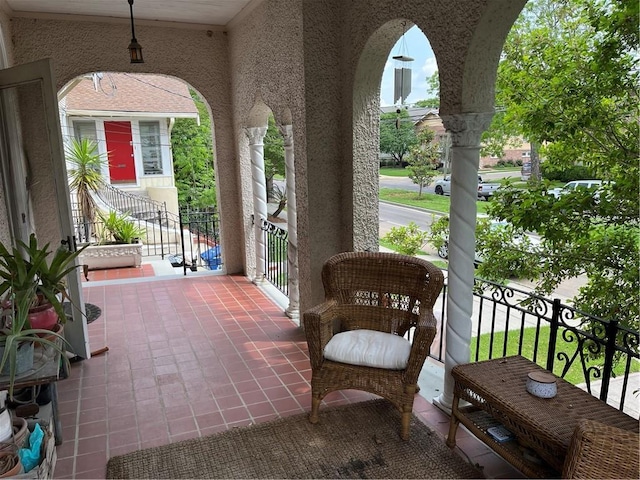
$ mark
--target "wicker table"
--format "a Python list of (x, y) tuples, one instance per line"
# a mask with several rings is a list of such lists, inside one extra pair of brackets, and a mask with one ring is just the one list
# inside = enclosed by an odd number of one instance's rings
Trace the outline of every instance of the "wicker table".
[[(455, 437), (458, 424), (462, 423), (475, 435), (528, 477), (550, 478), (560, 476), (572, 433), (581, 419), (590, 419), (626, 430), (638, 432), (638, 421), (560, 378), (557, 379), (558, 394), (552, 399), (541, 399), (526, 392), (526, 381), (528, 373), (536, 370), (546, 371), (534, 363), (520, 356), (514, 356), (456, 366), (451, 370), (455, 382), (451, 421), (447, 444), (452, 449), (455, 445)], [(501, 443), (494, 440), (487, 432), (487, 428), (502, 424), (515, 434), (517, 439)], [(469, 406), (459, 407), (460, 399), (469, 402)]]

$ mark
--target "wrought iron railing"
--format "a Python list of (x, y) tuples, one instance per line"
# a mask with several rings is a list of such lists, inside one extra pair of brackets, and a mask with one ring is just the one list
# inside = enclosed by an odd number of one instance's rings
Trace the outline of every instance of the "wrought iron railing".
[(182, 265), (186, 274), (188, 268), (194, 271), (201, 267), (211, 270), (220, 270), (223, 265), (220, 246), (220, 239), (219, 218), (216, 210), (195, 210), (188, 207), (184, 207), (180, 209), (180, 223), (182, 227), (183, 235)]
[[(588, 392), (604, 401), (608, 400), (611, 382), (615, 378), (620, 383), (621, 395), (617, 408), (623, 410), (631, 388), (630, 380), (632, 373), (640, 370), (640, 333), (620, 325), (617, 321), (598, 318), (564, 304), (558, 299), (550, 299), (534, 295), (529, 292), (475, 278), (474, 309), (472, 317), (472, 362), (514, 354), (519, 354), (537, 363), (561, 377), (565, 377), (570, 370), (580, 372), (581, 379), (572, 383), (582, 384)], [(446, 284), (435, 308), (442, 321), (437, 331), (446, 332)], [(431, 357), (438, 361), (443, 362), (445, 340), (441, 334), (432, 347)]]
[[(168, 214), (165, 202), (159, 202), (143, 196), (134, 193), (123, 191), (112, 185), (104, 183), (101, 189), (96, 192), (98, 197), (107, 205), (116, 210), (122, 212), (126, 212), (133, 217), (142, 220), (146, 220), (151, 222), (164, 221)], [(172, 219), (177, 221), (177, 218)]]
[(288, 242), (288, 231), (267, 220), (261, 219), (261, 227), (266, 236), (264, 257), (265, 259), (265, 279), (283, 293), (288, 296), (288, 264), (287, 260)]

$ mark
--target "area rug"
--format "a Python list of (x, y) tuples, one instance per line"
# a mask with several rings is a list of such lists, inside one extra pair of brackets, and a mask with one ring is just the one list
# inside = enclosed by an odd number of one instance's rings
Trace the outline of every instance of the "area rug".
[(305, 413), (252, 426), (237, 428), (215, 435), (137, 451), (110, 459), (107, 465), (107, 479), (152, 478), (226, 478), (230, 479), (243, 478), (435, 478), (482, 478), (481, 473), (448, 448), (439, 436), (414, 416), (411, 423), (410, 440), (405, 442), (400, 439), (400, 413), (386, 400), (379, 399), (332, 408), (321, 408), (319, 424), (311, 425)]

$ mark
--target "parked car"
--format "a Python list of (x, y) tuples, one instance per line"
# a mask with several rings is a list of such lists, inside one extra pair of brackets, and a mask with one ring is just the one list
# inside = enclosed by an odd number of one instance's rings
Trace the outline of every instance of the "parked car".
[(597, 191), (602, 184), (602, 180), (580, 180), (568, 182), (564, 187), (559, 187), (549, 190), (548, 193), (556, 198), (558, 198), (562, 195), (573, 191), (580, 188), (585, 188), (590, 190)]
[(532, 166), (531, 162), (524, 162), (521, 168), (521, 180), (523, 181), (527, 181), (530, 179), (531, 175), (531, 170)]
[[(482, 177), (478, 175), (478, 198), (484, 200), (488, 200), (489, 197), (493, 195), (495, 191), (500, 187), (500, 183), (487, 183), (483, 182)], [(435, 193), (439, 195), (450, 195), (451, 189), (451, 180), (450, 176), (445, 176), (444, 178), (435, 182), (434, 187)]]

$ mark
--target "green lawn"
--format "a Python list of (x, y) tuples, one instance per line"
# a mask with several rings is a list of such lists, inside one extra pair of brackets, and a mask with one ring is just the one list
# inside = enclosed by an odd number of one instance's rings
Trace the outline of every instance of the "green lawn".
[[(533, 359), (536, 331), (535, 327), (525, 328), (523, 341), (520, 343), (520, 331), (510, 331), (508, 338), (506, 356), (519, 354), (518, 345), (522, 342), (522, 357)], [(545, 368), (550, 334), (550, 327), (542, 327), (540, 331), (537, 363)], [(582, 367), (576, 360), (563, 378), (573, 384), (585, 383)], [(492, 357), (495, 358), (503, 356), (503, 348), (505, 336), (504, 332), (494, 333)], [(479, 360), (488, 360), (491, 335), (487, 333), (480, 336)], [(556, 352), (563, 351), (571, 354), (575, 349), (575, 343), (567, 344), (563, 349), (562, 328), (558, 333)], [(475, 360), (477, 336), (471, 339), (471, 358)], [(620, 375), (624, 373), (624, 365), (617, 365), (614, 369), (614, 375)], [(631, 372), (640, 372), (640, 362), (634, 361), (631, 366)], [(554, 373), (560, 376), (562, 364), (556, 360), (555, 364)], [(592, 361), (591, 366), (601, 364), (604, 360)]]
[(408, 177), (409, 172), (407, 169), (398, 167), (383, 167), (379, 169), (379, 174), (384, 176), (403, 177)]
[[(399, 189), (381, 188), (379, 195), (380, 200), (383, 200), (409, 206), (418, 207), (447, 214), (449, 213), (450, 201), (449, 197), (425, 193), (419, 198), (417, 192)], [(478, 213), (486, 213), (488, 202), (484, 201), (477, 201), (477, 207)]]

